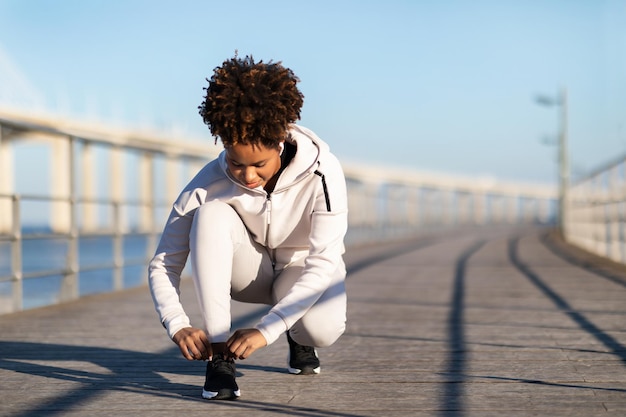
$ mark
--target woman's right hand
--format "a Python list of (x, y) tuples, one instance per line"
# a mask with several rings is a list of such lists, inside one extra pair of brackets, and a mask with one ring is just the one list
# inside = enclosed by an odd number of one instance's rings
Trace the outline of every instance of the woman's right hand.
[(212, 357), (212, 348), (207, 336), (203, 330), (191, 327), (187, 327), (176, 332), (172, 339), (178, 346), (183, 356), (189, 360), (206, 360)]

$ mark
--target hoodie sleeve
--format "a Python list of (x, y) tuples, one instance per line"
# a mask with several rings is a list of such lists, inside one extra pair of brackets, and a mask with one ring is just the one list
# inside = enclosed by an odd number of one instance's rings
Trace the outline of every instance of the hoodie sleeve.
[(169, 216), (154, 257), (149, 264), (149, 285), (155, 308), (163, 325), (166, 329), (170, 339), (182, 328), (191, 326), (189, 318), (186, 314), (180, 301), (180, 287), (181, 275), (186, 263), (189, 251), (189, 233), (193, 216), (182, 214), (175, 205)]
[(348, 209), (345, 177), (338, 161), (333, 155), (327, 154), (325, 160), (325, 164), (320, 166), (316, 173), (320, 185), (317, 189), (314, 211), (312, 215), (309, 237), (309, 254), (306, 258), (302, 274), (284, 298), (277, 303), (256, 327), (263, 335), (269, 345), (278, 339), (280, 335), (293, 326), (319, 298), (329, 286), (334, 276), (341, 275), (341, 279), (345, 279), (345, 267), (342, 256), (344, 252), (344, 239), (347, 229), (347, 217)]
[(183, 328), (191, 326), (189, 318), (186, 314), (180, 301), (180, 286), (181, 276), (185, 267), (189, 253), (189, 236), (196, 210), (206, 198), (206, 192), (205, 188), (213, 177), (212, 172), (215, 168), (215, 162), (211, 162), (205, 166), (187, 186), (180, 195), (174, 204), (166, 223), (154, 256), (149, 264), (149, 286), (156, 311), (170, 338)]

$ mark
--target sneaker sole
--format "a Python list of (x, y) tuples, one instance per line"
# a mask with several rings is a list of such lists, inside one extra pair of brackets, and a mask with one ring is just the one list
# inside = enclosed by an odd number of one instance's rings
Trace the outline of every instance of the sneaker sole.
[(321, 369), (321, 367), (314, 368), (310, 367), (304, 367), (303, 369), (293, 368), (289, 366), (287, 368), (289, 373), (296, 375), (315, 375), (320, 373)]
[(212, 391), (208, 391), (203, 389), (202, 397), (209, 400), (234, 400), (241, 396), (240, 390), (222, 389), (217, 392)]

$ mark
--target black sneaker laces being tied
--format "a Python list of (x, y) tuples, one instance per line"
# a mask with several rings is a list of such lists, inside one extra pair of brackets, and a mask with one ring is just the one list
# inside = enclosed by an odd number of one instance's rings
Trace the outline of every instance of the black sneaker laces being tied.
[(234, 360), (230, 358), (225, 358), (223, 354), (217, 354), (207, 363), (206, 378), (201, 397), (212, 400), (232, 400), (240, 397), (240, 391), (235, 379), (236, 371)]

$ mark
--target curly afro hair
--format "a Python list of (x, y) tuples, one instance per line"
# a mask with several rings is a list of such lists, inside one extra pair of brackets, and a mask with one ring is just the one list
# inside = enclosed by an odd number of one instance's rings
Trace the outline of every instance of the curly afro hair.
[(220, 138), (225, 147), (241, 144), (263, 145), (268, 148), (277, 148), (280, 141), (286, 138), (287, 126), (299, 119), (304, 97), (295, 85), (300, 81), (291, 70), (282, 66), (281, 62), (254, 62), (253, 56), (247, 56), (241, 60), (236, 53), (234, 57), (223, 62), (222, 66), (215, 68), (212, 78), (207, 80), (210, 84), (205, 88), (206, 94), (204, 101), (199, 107), (200, 114), (213, 135)]

